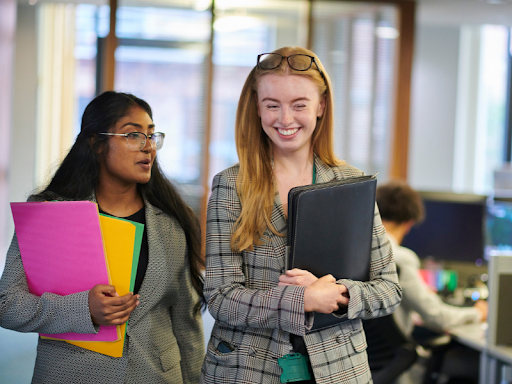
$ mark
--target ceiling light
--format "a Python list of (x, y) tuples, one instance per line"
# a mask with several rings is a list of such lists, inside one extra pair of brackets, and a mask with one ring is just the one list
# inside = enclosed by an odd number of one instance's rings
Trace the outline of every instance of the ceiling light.
[(389, 27), (379, 26), (381, 27), (377, 27), (375, 32), (377, 37), (383, 39), (396, 39), (399, 35), (399, 33), (397, 29), (393, 27)]
[(260, 19), (254, 17), (244, 16), (225, 16), (217, 19), (214, 23), (213, 28), (218, 32), (232, 32), (241, 30), (248, 29), (261, 25), (262, 23)]
[(509, 0), (484, 0), (482, 1), (488, 4), (506, 4), (512, 2)]

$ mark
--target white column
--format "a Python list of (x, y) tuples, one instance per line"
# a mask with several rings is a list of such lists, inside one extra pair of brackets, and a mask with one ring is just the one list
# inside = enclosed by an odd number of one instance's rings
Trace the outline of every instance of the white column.
[(475, 178), (479, 148), (483, 144), (479, 142), (480, 138), (478, 132), (478, 122), (481, 117), (479, 105), (480, 52), (481, 30), (480, 26), (470, 26), (466, 25), (461, 27), (460, 37), (458, 82), (456, 116), (453, 174), (453, 190), (457, 192), (474, 192)]
[(61, 4), (45, 3), (41, 5), (39, 19), (39, 34), (38, 65), (39, 79), (37, 111), (38, 120), (37, 124), (36, 169), (36, 185), (42, 186), (48, 183), (51, 177), (72, 144), (73, 138), (74, 92), (74, 76), (75, 68), (74, 49), (75, 7), (71, 4)]

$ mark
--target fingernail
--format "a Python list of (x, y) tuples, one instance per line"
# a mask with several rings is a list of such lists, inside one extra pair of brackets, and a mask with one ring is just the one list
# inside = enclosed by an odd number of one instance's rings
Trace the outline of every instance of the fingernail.
[(140, 301), (137, 301), (136, 303), (137, 307), (140, 303)]

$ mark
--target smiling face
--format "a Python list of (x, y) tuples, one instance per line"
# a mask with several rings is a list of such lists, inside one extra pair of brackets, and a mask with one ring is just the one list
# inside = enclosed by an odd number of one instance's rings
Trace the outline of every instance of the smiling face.
[(272, 141), (274, 153), (288, 154), (301, 151), (311, 151), (311, 139), (317, 123), (317, 118), (322, 116), (325, 106), (325, 99), (319, 95), (319, 91), (315, 83), (305, 76), (268, 74), (261, 77), (257, 87), (257, 96), (258, 114), (261, 119), (261, 124), (265, 132)]
[[(128, 147), (126, 137), (120, 136), (110, 136), (108, 146), (106, 153), (100, 153), (100, 183), (106, 183), (112, 186), (117, 186), (123, 188), (135, 186), (137, 183), (144, 184), (150, 180), (151, 176), (151, 169), (157, 152), (151, 146), (150, 140), (146, 140), (145, 147), (140, 151), (133, 151)], [(149, 135), (154, 132), (154, 125), (152, 120), (148, 114), (140, 107), (133, 107), (128, 111), (127, 115), (120, 119), (110, 131), (112, 133), (120, 133), (141, 132)]]

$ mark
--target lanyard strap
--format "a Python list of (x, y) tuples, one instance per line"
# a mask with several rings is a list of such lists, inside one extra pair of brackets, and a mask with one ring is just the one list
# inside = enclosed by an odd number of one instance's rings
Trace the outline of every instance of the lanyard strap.
[(316, 167), (314, 162), (313, 165), (313, 171), (312, 184), (315, 184), (316, 180)]

